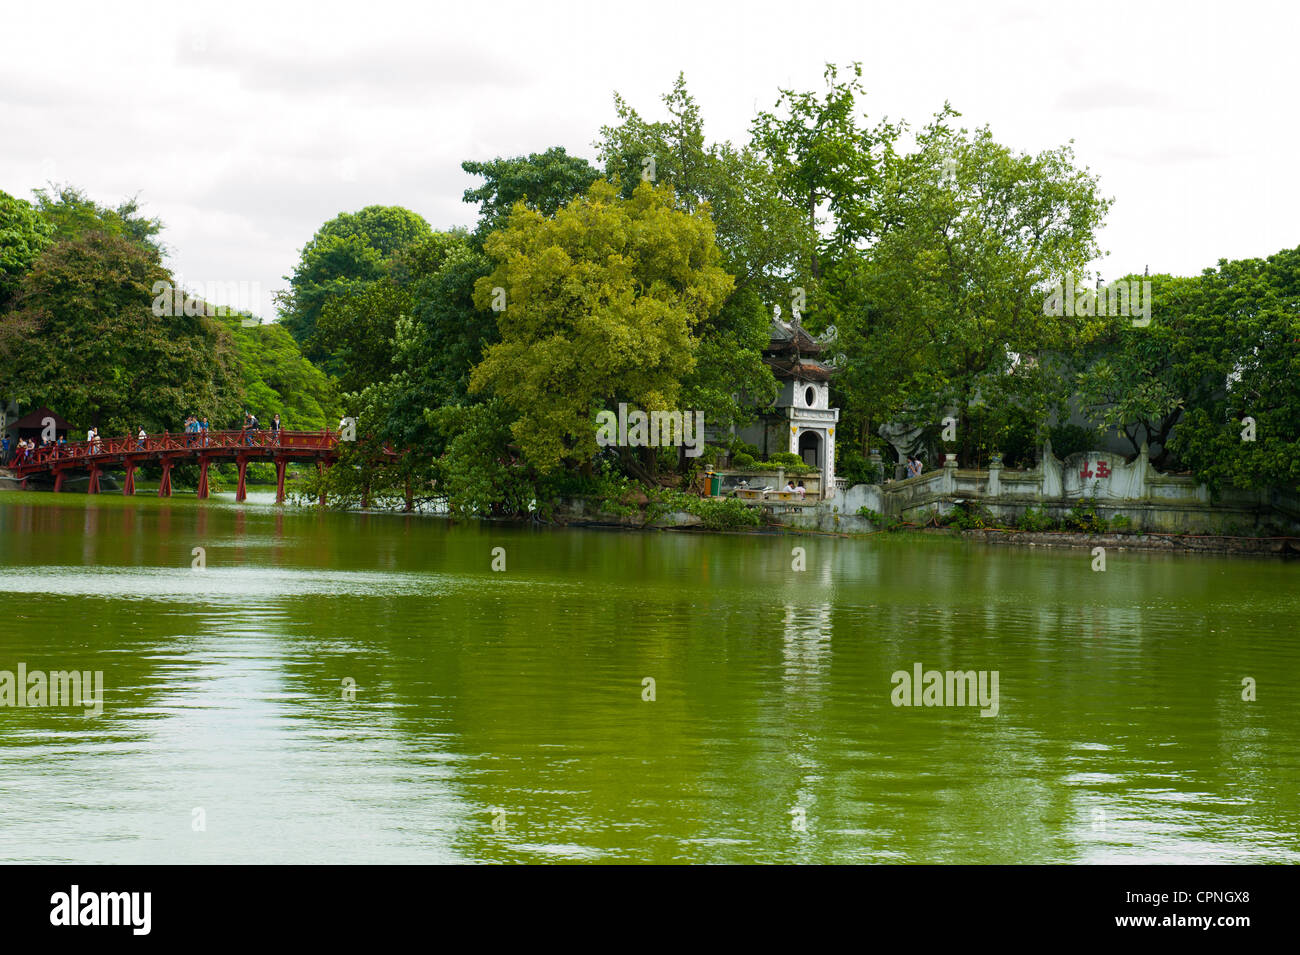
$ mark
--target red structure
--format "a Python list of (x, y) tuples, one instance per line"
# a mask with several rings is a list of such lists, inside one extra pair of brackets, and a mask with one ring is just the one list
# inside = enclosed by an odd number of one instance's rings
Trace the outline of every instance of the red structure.
[(88, 494), (100, 493), (100, 475), (106, 470), (125, 470), (124, 494), (135, 494), (135, 470), (145, 462), (161, 463), (162, 473), (158, 496), (172, 496), (171, 470), (176, 462), (191, 461), (199, 463), (198, 498), (208, 498), (208, 469), (212, 462), (233, 462), (238, 466), (237, 501), (246, 500), (246, 471), (249, 461), (268, 461), (275, 464), (277, 476), (277, 504), (284, 501), (285, 468), (290, 461), (316, 462), (318, 470), (333, 464), (338, 458), (339, 433), (331, 431), (310, 432), (242, 430), (149, 435), (142, 441), (137, 437), (108, 438), (44, 448), (38, 448), (20, 461), (11, 462), (9, 469), (26, 484), (28, 478), (39, 473), (53, 476), (54, 491), (59, 493), (69, 472), (89, 472)]

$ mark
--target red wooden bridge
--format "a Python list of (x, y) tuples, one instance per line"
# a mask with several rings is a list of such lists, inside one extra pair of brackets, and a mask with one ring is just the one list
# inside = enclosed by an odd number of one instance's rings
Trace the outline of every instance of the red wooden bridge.
[(246, 469), (249, 462), (272, 462), (277, 474), (277, 504), (284, 501), (285, 471), (288, 463), (315, 461), (318, 471), (337, 461), (340, 432), (332, 431), (297, 432), (293, 431), (243, 430), (167, 433), (135, 437), (106, 438), (35, 449), (9, 463), (9, 470), (25, 484), (31, 475), (52, 475), (55, 493), (60, 491), (69, 472), (89, 472), (88, 494), (99, 494), (101, 474), (107, 470), (125, 470), (124, 494), (135, 494), (135, 470), (144, 463), (159, 463), (163, 469), (157, 495), (172, 496), (171, 469), (177, 462), (195, 462), (199, 465), (198, 498), (209, 497), (208, 472), (211, 462), (234, 462), (238, 469), (236, 500), (246, 500)]

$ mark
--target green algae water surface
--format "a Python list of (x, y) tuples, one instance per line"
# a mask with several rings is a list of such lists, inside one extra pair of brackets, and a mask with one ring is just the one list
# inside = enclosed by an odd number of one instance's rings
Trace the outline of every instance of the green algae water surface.
[[(322, 512), (268, 503), (0, 493), (0, 694), (8, 671), (10, 692), (0, 709), (0, 860), (86, 863), (572, 861), (721, 862), (1300, 862), (1300, 564), (1113, 551), (1098, 573), (1088, 552), (984, 547), (946, 539), (712, 535), (454, 524), (432, 517)], [(53, 684), (71, 672), (103, 675), (102, 710), (52, 704)], [(996, 707), (953, 698), (967, 673), (996, 678)], [(16, 705), (18, 667), (49, 682), (49, 692)]]

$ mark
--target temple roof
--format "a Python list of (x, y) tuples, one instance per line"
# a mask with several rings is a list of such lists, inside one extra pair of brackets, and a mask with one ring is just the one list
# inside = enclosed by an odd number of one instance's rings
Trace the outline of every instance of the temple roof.
[(53, 419), (56, 430), (67, 430), (72, 428), (72, 424), (52, 411), (45, 405), (10, 423), (10, 427), (26, 430), (42, 429), (45, 418)]
[(785, 322), (774, 318), (771, 323), (769, 351), (779, 353), (792, 353), (817, 354), (821, 352), (824, 346), (813, 338), (800, 324)]
[(834, 373), (833, 369), (817, 360), (796, 358), (788, 360), (776, 357), (768, 357), (767, 362), (777, 380), (793, 380), (826, 382), (830, 380)]

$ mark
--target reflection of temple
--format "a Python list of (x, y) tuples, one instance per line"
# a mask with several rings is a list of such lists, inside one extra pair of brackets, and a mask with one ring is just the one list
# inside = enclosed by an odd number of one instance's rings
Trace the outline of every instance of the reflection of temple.
[(764, 352), (764, 358), (779, 383), (781, 389), (773, 405), (759, 414), (757, 422), (737, 432), (741, 440), (756, 446), (764, 457), (777, 452), (793, 452), (808, 464), (821, 468), (824, 488), (834, 488), (834, 437), (840, 409), (829, 407), (829, 382), (835, 370), (819, 359), (833, 337), (833, 330), (820, 339), (814, 339), (797, 320), (791, 323), (782, 322), (778, 315), (773, 318), (769, 345)]

